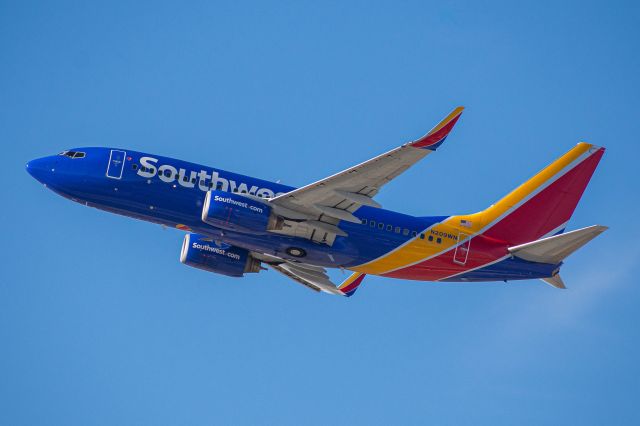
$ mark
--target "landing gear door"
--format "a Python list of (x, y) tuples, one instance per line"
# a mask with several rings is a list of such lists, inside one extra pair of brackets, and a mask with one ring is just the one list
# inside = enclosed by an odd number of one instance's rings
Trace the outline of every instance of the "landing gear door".
[(471, 238), (467, 233), (460, 232), (458, 236), (458, 241), (464, 241), (456, 247), (453, 262), (462, 265), (466, 264), (470, 249)]
[(107, 168), (106, 175), (107, 177), (115, 179), (121, 179), (123, 171), (126, 156), (126, 152), (118, 150), (111, 150), (109, 161)]

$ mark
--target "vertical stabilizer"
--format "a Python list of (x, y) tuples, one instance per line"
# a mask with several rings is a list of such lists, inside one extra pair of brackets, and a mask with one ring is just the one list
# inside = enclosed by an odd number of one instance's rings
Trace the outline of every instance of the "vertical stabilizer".
[(464, 218), (474, 223), (480, 222), (486, 230), (483, 235), (514, 245), (523, 244), (563, 230), (575, 209), (604, 152), (604, 148), (582, 142), (490, 207), (484, 211)]

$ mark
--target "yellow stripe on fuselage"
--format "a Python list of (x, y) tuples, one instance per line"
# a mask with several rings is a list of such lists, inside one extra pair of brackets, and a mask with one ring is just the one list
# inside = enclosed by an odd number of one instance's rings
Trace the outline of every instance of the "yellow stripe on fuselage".
[[(416, 237), (393, 251), (374, 260), (350, 269), (359, 272), (376, 275), (387, 273), (429, 259), (447, 251), (458, 243), (457, 237), (461, 232), (470, 236), (480, 232), (511, 210), (548, 181), (569, 165), (591, 149), (593, 145), (582, 142), (507, 195), (496, 203), (485, 210), (475, 214), (452, 216), (424, 231), (425, 238)], [(434, 235), (434, 241), (429, 242), (427, 238), (430, 234)], [(441, 239), (441, 243), (437, 245), (436, 240), (439, 235)], [(450, 235), (457, 238), (449, 238)], [(466, 221), (464, 226), (462, 221)]]
[[(421, 239), (419, 236), (414, 238), (395, 250), (373, 261), (350, 269), (359, 272), (378, 275), (418, 262), (426, 258), (434, 256), (444, 251), (449, 249), (457, 243), (457, 240), (436, 235), (431, 233), (432, 231), (441, 235), (453, 234), (457, 237), (458, 233), (454, 228), (448, 225), (452, 221), (453, 217), (446, 219), (443, 223), (436, 224), (424, 231), (425, 238)], [(433, 235), (433, 241), (428, 240), (428, 235)], [(437, 238), (441, 238), (441, 243), (437, 244)]]

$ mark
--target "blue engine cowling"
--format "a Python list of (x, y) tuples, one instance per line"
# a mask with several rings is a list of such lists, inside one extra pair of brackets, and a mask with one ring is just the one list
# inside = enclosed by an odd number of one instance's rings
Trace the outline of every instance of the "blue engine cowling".
[(226, 245), (220, 247), (213, 242), (205, 241), (206, 237), (198, 234), (187, 234), (184, 239), (180, 257), (181, 263), (207, 271), (234, 277), (242, 277), (244, 273), (252, 273), (260, 271), (260, 262), (256, 259), (252, 257), (248, 251), (244, 249)]
[(272, 213), (271, 207), (261, 201), (237, 194), (216, 190), (212, 190), (207, 193), (203, 207), (202, 214), (202, 221), (215, 227), (225, 229), (243, 232), (265, 232), (268, 230), (278, 229), (278, 225), (282, 220)]

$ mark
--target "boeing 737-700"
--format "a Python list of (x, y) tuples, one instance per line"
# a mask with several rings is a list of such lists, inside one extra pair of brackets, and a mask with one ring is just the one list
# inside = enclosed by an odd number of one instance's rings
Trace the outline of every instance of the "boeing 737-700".
[[(565, 233), (565, 228), (604, 152), (604, 148), (582, 142), (490, 207), (477, 213), (443, 216), (413, 216), (385, 209), (373, 199), (383, 186), (425, 157), (439, 150), (461, 115), (463, 108), (459, 106), (424, 136), (343, 171), (302, 187), (297, 188), (180, 160), (126, 149), (94, 147), (76, 148), (29, 162), (26, 167), (31, 175), (57, 194), (87, 206), (179, 229), (186, 232), (180, 255), (181, 263), (210, 272), (236, 277), (270, 268), (311, 289), (337, 295), (352, 296), (367, 274), (409, 280), (455, 282), (504, 281), (540, 279), (557, 288), (565, 288), (559, 272), (563, 259), (608, 228), (596, 225)], [(353, 272), (340, 286), (332, 283), (325, 268), (338, 268)]]

